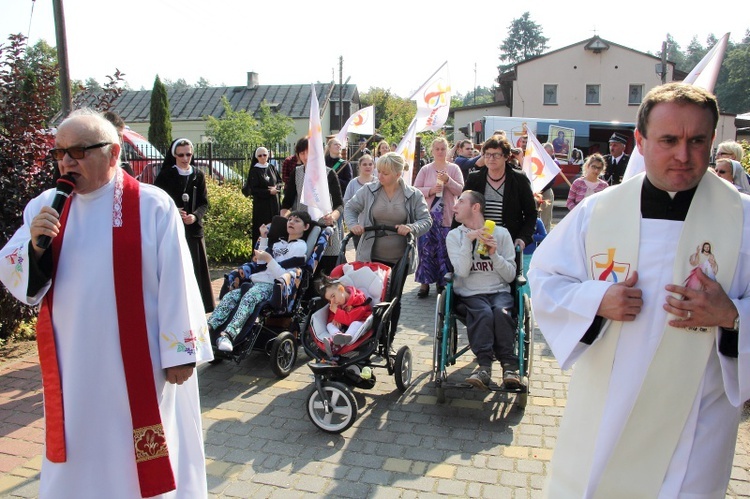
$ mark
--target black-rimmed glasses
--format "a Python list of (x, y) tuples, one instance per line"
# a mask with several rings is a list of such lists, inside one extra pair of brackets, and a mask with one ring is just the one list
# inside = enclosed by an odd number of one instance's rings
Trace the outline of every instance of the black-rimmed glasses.
[(65, 154), (68, 154), (71, 158), (79, 160), (84, 158), (86, 150), (91, 150), (113, 144), (109, 142), (101, 142), (88, 146), (76, 146), (68, 148), (54, 148), (49, 151), (49, 154), (57, 161), (63, 160)]

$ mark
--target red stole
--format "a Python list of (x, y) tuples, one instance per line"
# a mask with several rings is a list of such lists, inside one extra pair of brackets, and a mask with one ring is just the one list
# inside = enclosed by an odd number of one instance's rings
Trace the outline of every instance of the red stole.
[[(141, 495), (147, 497), (163, 494), (176, 488), (167, 448), (166, 439), (161, 421), (148, 341), (143, 298), (142, 267), (142, 251), (140, 225), (139, 182), (118, 171), (115, 183), (115, 214), (120, 211), (117, 205), (121, 202), (121, 219), (116, 216), (113, 225), (113, 268), (120, 342), (133, 427), (134, 457), (136, 461)], [(52, 285), (44, 298), (37, 323), (37, 338), (43, 382), (46, 425), (46, 450), (48, 461), (59, 463), (66, 461), (63, 398), (60, 373), (52, 324), (52, 310), (54, 282), (72, 195), (67, 201), (60, 218), (61, 226), (59, 235), (52, 240), (53, 268)], [(119, 200), (120, 188), (122, 196)]]

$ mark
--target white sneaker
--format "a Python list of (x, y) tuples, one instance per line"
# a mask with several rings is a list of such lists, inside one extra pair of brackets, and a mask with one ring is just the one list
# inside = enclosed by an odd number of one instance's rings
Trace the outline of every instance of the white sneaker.
[(226, 336), (222, 335), (216, 341), (216, 345), (219, 350), (225, 352), (233, 352), (233, 345), (230, 339)]

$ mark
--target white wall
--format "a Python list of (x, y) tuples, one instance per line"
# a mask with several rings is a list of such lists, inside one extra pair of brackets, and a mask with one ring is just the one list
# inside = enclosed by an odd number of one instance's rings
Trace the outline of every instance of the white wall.
[[(638, 106), (628, 104), (629, 84), (644, 84), (643, 95), (662, 82), (654, 70), (658, 59), (618, 46), (612, 46), (598, 54), (583, 48), (586, 44), (582, 43), (521, 64), (517, 65), (517, 79), (514, 83), (513, 96), (513, 115), (531, 117), (607, 121), (634, 122)], [(600, 84), (600, 105), (586, 105), (586, 84)], [(557, 84), (557, 105), (544, 105), (544, 84)], [(672, 66), (669, 65), (667, 81), (672, 79)]]

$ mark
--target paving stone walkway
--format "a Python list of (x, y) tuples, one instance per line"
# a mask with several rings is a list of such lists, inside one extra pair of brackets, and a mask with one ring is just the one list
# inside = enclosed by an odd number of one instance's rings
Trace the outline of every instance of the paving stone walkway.
[[(409, 344), (414, 354), (414, 385), (403, 395), (383, 370), (375, 370), (378, 380), (373, 391), (355, 391), (360, 411), (356, 424), (340, 436), (321, 433), (307, 418), (305, 402), (313, 381), (303, 351), (291, 376), (281, 381), (272, 374), (266, 355), (254, 354), (239, 365), (229, 362), (199, 368), (210, 498), (311, 497), (454, 497), (523, 498), (540, 496), (565, 403), (568, 374), (560, 372), (538, 330), (535, 334), (534, 362), (528, 406), (521, 412), (513, 403), (513, 396), (460, 389), (447, 389), (447, 403), (438, 404), (431, 381), (432, 335), (434, 324), (434, 292), (424, 300), (416, 299), (416, 285), (410, 282), (406, 286), (397, 345)], [(35, 355), (0, 366), (0, 497), (37, 497), (43, 447), (42, 397), (39, 368)], [(727, 498), (750, 497), (750, 461), (747, 423), (743, 423)], [(452, 377), (459, 382), (476, 367), (468, 354), (454, 368)]]

